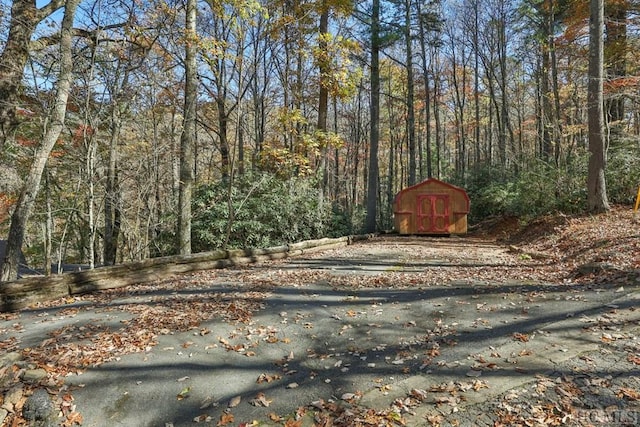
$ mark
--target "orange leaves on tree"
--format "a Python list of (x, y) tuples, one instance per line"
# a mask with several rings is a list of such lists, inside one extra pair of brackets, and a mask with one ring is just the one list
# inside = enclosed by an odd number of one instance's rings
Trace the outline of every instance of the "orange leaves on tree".
[(640, 83), (640, 78), (633, 76), (626, 76), (622, 77), (619, 77), (608, 81), (604, 83), (604, 89), (605, 93), (621, 93), (630, 90), (636, 91)]
[(37, 143), (35, 140), (27, 138), (23, 136), (16, 136), (15, 141), (20, 145), (24, 147), (33, 147), (37, 145)]

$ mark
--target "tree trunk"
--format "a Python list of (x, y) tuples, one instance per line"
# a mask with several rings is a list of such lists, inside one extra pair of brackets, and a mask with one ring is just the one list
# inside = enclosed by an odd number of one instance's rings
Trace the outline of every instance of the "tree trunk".
[[(231, 166), (230, 151), (228, 133), (229, 112), (227, 111), (226, 102), (226, 89), (219, 88), (221, 89), (216, 101), (218, 113), (217, 116), (218, 120), (221, 161), (221, 177), (224, 182), (229, 179), (231, 171)], [(195, 134), (195, 125), (194, 127), (194, 136)], [(220, 84), (223, 84), (221, 80)]]
[(590, 22), (589, 62), (588, 107), (589, 148), (590, 154), (588, 167), (587, 190), (587, 196), (588, 210), (594, 213), (603, 212), (610, 209), (607, 197), (605, 174), (606, 162), (603, 93), (603, 62), (604, 0), (590, 0)]
[(72, 38), (73, 22), (78, 4), (80, 0), (67, 0), (60, 35), (60, 67), (54, 104), (49, 123), (45, 128), (41, 144), (37, 147), (33, 161), (12, 215), (5, 258), (0, 275), (0, 283), (16, 279), (18, 275), (19, 256), (29, 218), (40, 187), (42, 175), (50, 153), (58, 139), (63, 129), (71, 83), (73, 67), (72, 52)]
[(467, 63), (469, 59), (463, 44), (460, 48), (460, 59), (456, 58), (456, 53), (458, 49), (453, 45), (454, 41), (452, 37), (451, 45), (451, 49), (453, 53), (452, 76), (451, 76), (453, 88), (454, 102), (454, 112), (456, 127), (455, 131), (456, 137), (456, 145), (455, 170), (458, 176), (464, 179), (466, 172), (466, 160), (467, 156), (466, 143), (466, 119), (465, 115), (467, 100)]
[(478, 0), (473, 2), (474, 18), (473, 38), (474, 54), (474, 105), (475, 127), (474, 131), (475, 147), (475, 166), (479, 167), (481, 163), (481, 158), (480, 125), (481, 121), (480, 114), (480, 71), (479, 36), (479, 11), (480, 5)]
[(180, 144), (180, 170), (178, 226), (178, 250), (181, 255), (191, 255), (191, 202), (194, 177), (193, 169), (196, 122), (197, 76), (197, 65), (196, 58), (197, 50), (196, 35), (197, 0), (187, 0), (185, 23), (185, 37), (186, 41), (185, 52), (185, 91), (183, 127)]
[(378, 177), (379, 173), (378, 166), (379, 124), (380, 81), (379, 68), (380, 35), (380, 0), (373, 0), (372, 11), (371, 38), (371, 63), (370, 78), (371, 82), (370, 129), (370, 142), (367, 193), (367, 209), (365, 226), (367, 232), (372, 233), (376, 231), (378, 191)]
[[(434, 131), (435, 136), (436, 166), (436, 178), (441, 179), (441, 164), (442, 158), (441, 153), (442, 149), (442, 121), (440, 115), (440, 110), (439, 99), (441, 95), (439, 71), (438, 73), (435, 69), (433, 72), (434, 79), (433, 84), (433, 97), (432, 95), (434, 122), (435, 126)], [(439, 64), (439, 56), (437, 48), (433, 60), (433, 64)]]
[(244, 117), (240, 114), (238, 119), (237, 140), (238, 162), (238, 174), (242, 177), (245, 173), (245, 158), (244, 127)]
[(414, 99), (413, 53), (413, 42), (411, 38), (411, 18), (412, 0), (405, 0), (405, 39), (407, 60), (406, 61), (407, 85), (407, 120), (408, 142), (408, 152), (409, 160), (408, 165), (409, 169), (408, 174), (408, 186), (416, 184), (416, 141), (415, 122)]
[(120, 195), (118, 187), (117, 168), (117, 146), (120, 135), (121, 125), (121, 121), (119, 109), (120, 107), (116, 101), (112, 107), (111, 132), (109, 143), (107, 174), (105, 189), (104, 224), (104, 237), (103, 260), (105, 265), (112, 265), (116, 264), (118, 239), (120, 229), (119, 217), (120, 205)]
[(426, 36), (425, 24), (424, 21), (425, 19), (422, 14), (421, 2), (417, 2), (417, 6), (419, 27), (419, 39), (422, 59), (421, 63), (422, 67), (422, 75), (424, 82), (425, 99), (424, 102), (425, 129), (424, 145), (426, 152), (426, 172), (427, 178), (433, 177), (432, 164), (431, 135), (430, 121), (431, 119), (430, 104), (430, 91), (429, 72), (427, 58), (427, 52), (425, 40)]
[(554, 100), (554, 139), (555, 143), (554, 150), (555, 163), (557, 167), (560, 162), (560, 158), (562, 147), (561, 145), (563, 132), (562, 119), (562, 114), (560, 98), (558, 67), (555, 42), (553, 35), (550, 39), (551, 47), (550, 53), (552, 85)]
[[(607, 77), (611, 80), (622, 78), (627, 76), (627, 56), (629, 52), (627, 37), (627, 18), (630, 1), (617, 1), (609, 0), (605, 8), (606, 16), (605, 24), (606, 26), (606, 34), (604, 52), (606, 59), (604, 62), (607, 68)], [(624, 120), (625, 111), (623, 94), (612, 93), (609, 99), (606, 100), (606, 112), (610, 123), (614, 124), (613, 129), (620, 128), (620, 121)]]
[(51, 199), (51, 195), (48, 170), (43, 171), (44, 175), (46, 214), (46, 219), (43, 225), (44, 227), (44, 270), (46, 276), (50, 276), (52, 272), (52, 263), (53, 223), (54, 225)]
[(64, 4), (64, 1), (56, 1), (38, 11), (35, 0), (13, 0), (11, 10), (11, 19), (9, 32), (4, 49), (0, 58), (0, 150), (2, 150), (6, 141), (11, 138), (19, 123), (19, 119), (16, 114), (19, 92), (22, 81), (24, 69), (29, 57), (29, 43), (37, 25), (47, 15)]
[(541, 68), (539, 69), (541, 101), (541, 114), (540, 118), (542, 134), (542, 140), (541, 153), (544, 161), (549, 162), (552, 157), (553, 147), (552, 117), (550, 81), (549, 74), (551, 60), (550, 49), (553, 27), (552, 19), (550, 13), (545, 13), (543, 29), (544, 33), (544, 37), (541, 48)]
[(327, 157), (327, 152), (328, 148), (324, 137), (327, 133), (328, 101), (329, 94), (326, 79), (329, 72), (329, 65), (327, 55), (327, 44), (328, 30), (329, 8), (326, 0), (322, 0), (321, 13), (319, 23), (319, 45), (320, 57), (318, 58), (319, 70), (319, 81), (318, 118), (317, 129), (321, 137), (320, 152), (320, 165), (319, 169), (322, 176), (321, 182), (319, 183), (318, 200), (320, 210), (324, 203), (325, 193), (328, 182)]
[[(21, 121), (18, 108), (20, 103), (19, 97), (25, 67), (29, 58), (29, 45), (37, 25), (45, 18), (64, 5), (64, 0), (55, 0), (38, 10), (35, 0), (13, 0), (11, 8), (11, 17), (7, 38), (0, 56), (0, 170), (6, 171), (6, 176), (18, 175), (14, 163), (4, 156), (5, 150), (5, 144), (9, 144), (14, 139), (16, 130)], [(10, 191), (19, 192), (21, 187), (18, 180), (11, 179), (4, 183)]]

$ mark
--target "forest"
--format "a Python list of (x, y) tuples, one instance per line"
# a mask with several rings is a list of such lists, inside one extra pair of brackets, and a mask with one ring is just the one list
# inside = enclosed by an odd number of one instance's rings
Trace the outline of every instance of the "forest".
[(547, 213), (603, 211), (611, 204), (634, 204), (640, 179), (639, 2), (632, 0), (227, 0), (47, 0), (0, 0), (0, 237), (9, 241), (1, 281), (15, 279), (21, 249), (30, 266), (50, 274), (64, 264), (107, 265), (173, 254), (184, 254), (221, 248), (262, 247), (313, 238), (393, 229), (392, 202), (399, 190), (432, 177), (466, 188), (471, 200), (470, 223), (500, 214), (528, 218)]

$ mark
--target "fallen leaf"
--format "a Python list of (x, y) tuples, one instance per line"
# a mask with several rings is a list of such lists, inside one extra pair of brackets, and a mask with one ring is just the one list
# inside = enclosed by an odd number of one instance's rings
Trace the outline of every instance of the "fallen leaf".
[(427, 391), (422, 389), (412, 389), (411, 391), (411, 395), (421, 401), (422, 401), (426, 400), (427, 396)]
[(194, 418), (193, 421), (194, 423), (209, 422), (212, 420), (212, 417), (206, 414), (202, 414)]
[(63, 427), (70, 427), (76, 425), (82, 425), (83, 421), (83, 416), (79, 413), (74, 411), (74, 412), (69, 413), (66, 417), (66, 418), (62, 424)]
[(444, 418), (439, 414), (432, 414), (434, 415), (429, 415), (428, 414), (427, 419), (431, 425), (431, 426), (435, 427), (439, 427), (444, 420)]
[(200, 406), (200, 408), (201, 410), (206, 409), (212, 406), (217, 406), (217, 404), (212, 396), (207, 396), (202, 402)]
[(228, 404), (228, 408), (233, 408), (239, 405), (241, 401), (241, 396), (236, 396), (231, 399), (230, 400)]
[(267, 416), (271, 421), (278, 422), (282, 421), (282, 417), (278, 415), (275, 413), (272, 412), (267, 415)]
[(528, 342), (529, 340), (529, 336), (526, 334), (516, 332), (516, 333), (513, 334), (513, 339), (516, 340), (523, 342)]
[(177, 396), (177, 400), (180, 400), (178, 401), (185, 399), (189, 397), (191, 389), (190, 387), (184, 387)]
[(441, 404), (447, 404), (451, 406), (456, 406), (460, 399), (458, 396), (436, 396), (434, 400), (436, 404), (440, 405)]
[(269, 407), (269, 406), (272, 401), (272, 400), (267, 399), (264, 393), (260, 392), (259, 392), (254, 399), (251, 399), (249, 403), (254, 406), (261, 407)]
[(629, 388), (622, 388), (618, 391), (617, 396), (621, 398), (624, 397), (631, 400), (640, 400), (640, 393), (636, 390)]
[(230, 413), (226, 413), (221, 414), (220, 419), (216, 425), (218, 427), (227, 425), (234, 422), (234, 415)]
[(322, 411), (323, 410), (325, 409), (325, 401), (322, 399), (319, 400), (311, 402), (310, 406)]
[(342, 393), (341, 399), (345, 401), (353, 400), (358, 398), (361, 396), (357, 393), (344, 393), (343, 395)]
[(277, 374), (271, 375), (262, 372), (256, 381), (258, 384), (265, 383), (269, 383), (278, 380), (282, 378), (282, 376)]
[(636, 355), (632, 353), (629, 353), (627, 359), (627, 361), (637, 365), (640, 365), (640, 356)]

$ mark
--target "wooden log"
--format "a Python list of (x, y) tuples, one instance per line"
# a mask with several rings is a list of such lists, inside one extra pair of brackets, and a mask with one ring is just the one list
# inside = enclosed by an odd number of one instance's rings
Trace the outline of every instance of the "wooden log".
[(346, 245), (349, 239), (345, 236), (346, 237), (334, 238), (325, 238), (305, 241), (289, 244), (289, 252), (294, 251), (317, 247), (332, 245), (332, 244), (344, 242)]
[(301, 253), (311, 253), (320, 252), (325, 250), (336, 249), (334, 248), (344, 247), (348, 245), (348, 241), (342, 241), (338, 242), (327, 244), (320, 246), (311, 247), (303, 249), (301, 249)]
[(56, 276), (51, 278), (43, 277), (35, 277), (22, 279), (18, 281), (3, 284), (0, 290), (0, 312), (8, 312), (23, 309), (37, 303), (65, 297), (69, 295), (67, 281), (61, 276)]
[(372, 234), (334, 238), (323, 238), (274, 247), (255, 249), (231, 250), (227, 251), (219, 250), (183, 256), (170, 256), (154, 258), (111, 266), (47, 277), (40, 276), (21, 279), (17, 281), (0, 284), (0, 312), (19, 310), (40, 302), (103, 290), (113, 289), (167, 278), (173, 275), (211, 269), (218, 269), (236, 265), (298, 256), (308, 253), (345, 246), (355, 241), (365, 240), (376, 236)]
[(69, 287), (69, 294), (74, 295), (88, 293), (96, 291), (118, 288), (135, 284), (146, 283), (166, 278), (173, 275), (208, 269), (218, 269), (233, 265), (229, 259), (221, 258), (216, 254), (215, 256), (203, 257), (193, 257), (190, 262), (184, 257), (156, 265), (144, 266), (140, 263), (123, 264), (119, 266), (107, 267), (70, 274), (71, 280)]

